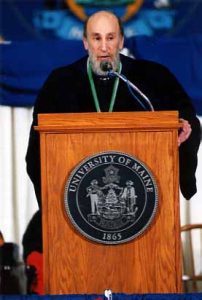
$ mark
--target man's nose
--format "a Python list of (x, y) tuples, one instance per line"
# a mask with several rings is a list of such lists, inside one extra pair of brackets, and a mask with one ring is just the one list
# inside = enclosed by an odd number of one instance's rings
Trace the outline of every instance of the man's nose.
[(103, 51), (107, 51), (107, 41), (103, 39), (101, 42), (101, 50)]

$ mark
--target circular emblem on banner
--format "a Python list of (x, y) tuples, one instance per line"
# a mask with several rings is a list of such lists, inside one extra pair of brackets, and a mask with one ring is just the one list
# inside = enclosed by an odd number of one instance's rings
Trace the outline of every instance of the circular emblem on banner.
[(68, 216), (73, 224), (81, 234), (90, 239), (97, 242), (107, 244), (118, 244), (130, 241), (143, 233), (150, 224), (154, 217), (156, 212), (158, 201), (158, 194), (157, 185), (154, 177), (146, 165), (134, 157), (125, 153), (111, 151), (97, 154), (87, 158), (78, 165), (73, 171), (67, 181), (65, 189), (65, 208)]
[(140, 8), (143, 4), (144, 0), (135, 0), (137, 1), (129, 0), (65, 0), (65, 2), (68, 7), (80, 20), (84, 21), (88, 18), (87, 7), (91, 13), (93, 8), (98, 10), (105, 9), (105, 8), (109, 9), (109, 7), (113, 9), (114, 8), (120, 7), (123, 9), (124, 7), (124, 14), (120, 16), (123, 22), (128, 20), (138, 12)]

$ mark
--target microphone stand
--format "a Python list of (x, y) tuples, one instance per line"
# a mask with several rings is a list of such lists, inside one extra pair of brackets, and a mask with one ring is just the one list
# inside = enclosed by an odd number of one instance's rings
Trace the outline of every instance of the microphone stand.
[[(109, 72), (108, 70), (108, 75), (111, 76), (116, 76), (118, 77), (126, 83), (128, 87), (130, 87), (129, 89), (133, 96), (135, 96), (130, 89), (130, 88), (134, 89), (137, 93), (139, 93), (144, 100), (145, 100), (151, 111), (154, 111), (154, 108), (151, 102), (148, 98), (141, 90), (125, 77), (124, 75), (120, 74), (117, 72), (110, 70)], [(140, 102), (139, 99), (138, 101)]]

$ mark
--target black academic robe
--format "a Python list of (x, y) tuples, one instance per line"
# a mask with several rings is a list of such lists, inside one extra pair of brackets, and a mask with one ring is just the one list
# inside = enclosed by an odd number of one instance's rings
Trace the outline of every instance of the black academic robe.
[[(141, 90), (151, 101), (155, 111), (168, 110), (175, 110), (179, 111), (179, 117), (188, 120), (192, 127), (192, 133), (189, 139), (180, 146), (180, 183), (181, 191), (186, 199), (190, 199), (196, 192), (196, 184), (195, 173), (197, 165), (197, 153), (200, 141), (200, 124), (197, 118), (193, 107), (189, 98), (174, 76), (163, 66), (154, 62), (142, 60), (135, 60), (125, 56), (121, 55), (122, 69), (121, 73), (123, 74)], [(41, 191), (40, 182), (40, 166), (39, 143), (39, 134), (33, 130), (33, 126), (37, 124), (37, 113), (54, 113), (95, 112), (96, 110), (88, 78), (87, 73), (87, 56), (72, 64), (55, 70), (49, 76), (40, 92), (34, 108), (33, 117), (33, 122), (31, 128), (28, 148), (26, 157), (27, 167), (27, 171), (34, 185), (37, 198), (40, 206), (40, 195)], [(132, 96), (124, 82), (120, 80), (118, 88), (114, 107), (114, 111), (140, 111), (144, 110), (138, 102)], [(108, 108), (112, 92), (114, 78), (104, 80), (101, 78), (94, 76), (95, 83), (99, 101), (102, 111), (108, 111)]]

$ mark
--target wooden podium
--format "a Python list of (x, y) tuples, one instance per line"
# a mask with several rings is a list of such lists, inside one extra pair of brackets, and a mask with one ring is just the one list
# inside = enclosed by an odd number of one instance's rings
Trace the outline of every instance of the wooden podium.
[[(180, 237), (178, 162), (178, 151), (177, 140), (178, 130), (180, 126), (177, 112), (164, 111), (166, 112), (144, 112), (57, 114), (42, 114), (38, 116), (38, 125), (36, 129), (40, 131), (41, 156), (43, 231), (44, 267), (44, 276), (45, 294), (82, 294), (103, 293), (105, 289), (110, 289), (115, 293), (174, 293), (181, 292), (181, 260)], [(135, 157), (146, 164), (152, 171), (158, 184), (159, 200), (157, 212), (151, 224), (142, 235), (129, 242), (117, 245), (105, 245), (89, 240), (78, 232), (67, 217), (64, 204), (64, 191), (66, 182), (71, 172), (81, 161), (87, 157), (103, 151), (118, 151), (126, 153)]]

